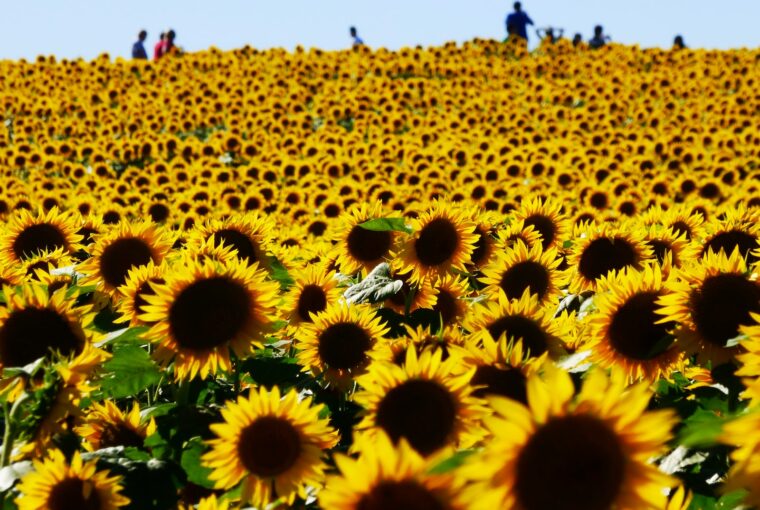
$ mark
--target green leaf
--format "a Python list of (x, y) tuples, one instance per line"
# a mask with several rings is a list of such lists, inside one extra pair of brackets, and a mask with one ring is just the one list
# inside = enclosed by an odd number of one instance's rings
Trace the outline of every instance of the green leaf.
[(152, 385), (157, 384), (161, 377), (161, 372), (147, 352), (137, 345), (119, 343), (115, 348), (112, 358), (104, 364), (105, 373), (100, 382), (100, 387), (105, 395), (112, 398), (121, 398), (133, 396)]
[(748, 493), (744, 490), (738, 490), (726, 494), (721, 497), (718, 501), (716, 506), (716, 510), (733, 510), (740, 507), (744, 499)]
[(693, 414), (683, 421), (684, 427), (678, 432), (678, 443), (683, 446), (689, 447), (704, 448), (716, 445), (718, 443), (717, 439), (721, 433), (723, 424), (725, 419), (713, 412), (702, 409), (697, 409)]
[(105, 345), (119, 343), (128, 343), (140, 339), (140, 336), (149, 330), (149, 328), (145, 326), (138, 326), (136, 327), (132, 327), (120, 329), (106, 334), (98, 343), (97, 346), (101, 347)]
[(187, 476), (188, 480), (193, 483), (209, 489), (214, 488), (214, 483), (207, 478), (213, 470), (202, 465), (201, 458), (205, 450), (205, 447), (200, 437), (193, 437), (187, 444), (182, 454), (180, 463)]
[(275, 257), (270, 257), (269, 262), (271, 269), (270, 275), (272, 279), (276, 281), (280, 284), (281, 290), (287, 290), (295, 282), (282, 263)]
[(414, 231), (411, 228), (405, 224), (405, 218), (376, 218), (359, 224), (360, 227), (372, 231), (393, 231), (402, 232), (410, 234)]
[(463, 465), (468, 457), (469, 457), (476, 452), (473, 450), (463, 450), (456, 453), (450, 457), (437, 464), (430, 469), (429, 474), (436, 475), (448, 473), (458, 468)]

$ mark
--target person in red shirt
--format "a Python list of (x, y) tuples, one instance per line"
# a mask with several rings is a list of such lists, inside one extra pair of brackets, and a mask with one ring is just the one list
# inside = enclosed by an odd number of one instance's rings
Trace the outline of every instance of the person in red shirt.
[(167, 47), (166, 44), (166, 33), (162, 32), (160, 36), (159, 40), (154, 47), (154, 54), (153, 56), (154, 60), (157, 60), (163, 56), (166, 52)]

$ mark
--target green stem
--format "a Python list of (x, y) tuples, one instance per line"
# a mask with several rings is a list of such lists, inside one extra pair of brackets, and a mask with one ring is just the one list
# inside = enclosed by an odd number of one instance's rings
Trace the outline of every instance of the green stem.
[(15, 417), (21, 407), (21, 404), (28, 398), (28, 394), (25, 393), (15, 401), (9, 412), (7, 404), (4, 404), (5, 428), (3, 438), (2, 450), (0, 452), (0, 468), (8, 466), (10, 462), (15, 433)]
[(178, 385), (176, 396), (176, 400), (178, 405), (182, 406), (186, 406), (189, 404), (190, 380), (182, 380)]

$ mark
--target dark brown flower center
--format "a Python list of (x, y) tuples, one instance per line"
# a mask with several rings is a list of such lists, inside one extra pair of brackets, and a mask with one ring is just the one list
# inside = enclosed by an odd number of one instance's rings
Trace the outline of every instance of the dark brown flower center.
[(428, 489), (416, 482), (411, 480), (393, 481), (388, 480), (378, 484), (368, 493), (362, 496), (356, 506), (357, 510), (444, 510), (448, 507), (432, 494)]
[(220, 243), (235, 249), (240, 260), (246, 260), (250, 263), (256, 262), (258, 259), (256, 246), (248, 236), (234, 229), (223, 229), (216, 231), (213, 235), (216, 243)]
[(118, 287), (124, 284), (131, 269), (145, 265), (153, 260), (153, 255), (151, 247), (143, 240), (139, 238), (130, 237), (115, 240), (105, 248), (101, 256), (100, 265), (100, 271), (104, 281), (113, 287)]
[(427, 455), (446, 445), (454, 428), (456, 420), (456, 405), (454, 399), (448, 390), (436, 382), (428, 380), (415, 379), (406, 381), (390, 390), (383, 398), (378, 407), (376, 417), (376, 424), (384, 430), (394, 442), (404, 437), (412, 447), (423, 455)]
[(752, 324), (751, 312), (760, 313), (760, 285), (737, 274), (721, 274), (706, 278), (700, 289), (692, 293), (690, 303), (693, 318), (698, 332), (706, 341), (714, 345), (724, 346), (728, 340), (736, 337), (739, 333), (739, 326)]
[(471, 381), (471, 386), (481, 386), (472, 393), (478, 397), (484, 397), (490, 395), (497, 395), (502, 396), (527, 404), (527, 394), (526, 377), (519, 368), (511, 367), (504, 369), (490, 365), (482, 365), (477, 367), (476, 371)]
[(542, 299), (548, 290), (550, 283), (549, 272), (541, 263), (533, 261), (524, 261), (516, 264), (505, 271), (501, 279), (500, 286), (509, 299), (519, 299), (523, 294), (526, 289), (530, 288), (530, 292)]
[(323, 362), (331, 368), (344, 370), (357, 368), (367, 361), (367, 352), (371, 346), (371, 338), (363, 328), (354, 323), (347, 322), (345, 323), (338, 323), (328, 326), (319, 336), (318, 353)]
[(605, 275), (612, 270), (619, 270), (629, 266), (636, 266), (639, 262), (639, 256), (634, 246), (629, 242), (622, 238), (611, 238), (603, 237), (594, 240), (586, 247), (581, 256), (579, 264), (579, 272), (588, 280), (595, 280), (600, 277)]
[(66, 318), (53, 309), (31, 307), (14, 311), (7, 317), (0, 329), (0, 360), (4, 366), (20, 367), (28, 364), (40, 358), (49, 354), (51, 350), (57, 351), (66, 356), (80, 353), (84, 346), (84, 336), (79, 328), (75, 328)]
[(245, 332), (247, 326), (252, 318), (252, 299), (246, 288), (238, 282), (220, 276), (195, 281), (182, 290), (176, 298), (169, 311), (169, 322), (172, 335), (181, 348), (199, 350), (209, 350), (231, 341)]
[(318, 285), (313, 284), (304, 286), (299, 296), (297, 306), (297, 312), (301, 321), (308, 322), (312, 322), (310, 313), (317, 313), (325, 310), (327, 303), (327, 297), (325, 291)]
[(300, 436), (297, 430), (287, 419), (271, 416), (259, 418), (242, 430), (238, 445), (238, 453), (243, 464), (248, 471), (261, 478), (278, 476), (289, 470), (297, 461), (301, 453), (302, 446)]
[(448, 291), (444, 289), (441, 289), (438, 294), (436, 303), (432, 309), (441, 317), (443, 326), (453, 323), (457, 317), (458, 313), (457, 298)]
[(500, 318), (495, 321), (487, 328), (491, 336), (495, 340), (499, 340), (502, 334), (506, 334), (507, 340), (512, 339), (516, 341), (522, 339), (523, 347), (529, 351), (531, 357), (538, 357), (548, 350), (548, 340), (547, 335), (536, 321), (520, 315), (509, 315)]
[(518, 457), (516, 479), (514, 489), (520, 506), (526, 510), (609, 510), (618, 497), (625, 475), (626, 460), (618, 437), (610, 427), (596, 417), (583, 415), (572, 415), (551, 420), (537, 430), (524, 447)]
[(27, 227), (17, 235), (12, 248), (14, 253), (18, 259), (25, 259), (30, 258), (44, 251), (50, 251), (60, 248), (67, 248), (66, 238), (59, 228), (54, 225), (46, 223), (39, 224), (31, 225)]
[(155, 291), (152, 286), (152, 284), (160, 285), (165, 283), (165, 279), (158, 277), (151, 278), (141, 284), (135, 294), (134, 301), (134, 309), (136, 314), (142, 313), (142, 307), (148, 305), (148, 303), (144, 296), (155, 295)]
[(717, 234), (704, 245), (703, 256), (711, 249), (716, 254), (723, 250), (726, 255), (730, 255), (737, 247), (743, 258), (748, 258), (750, 263), (754, 263), (758, 261), (758, 257), (752, 255), (752, 251), (756, 249), (758, 245), (757, 238), (750, 234), (741, 230), (735, 229)]
[(471, 258), (471, 264), (476, 265), (476, 266), (482, 264), (486, 259), (490, 248), (491, 242), (490, 235), (480, 227), (475, 228), (475, 235), (477, 236), (477, 240), (474, 245), (474, 249)]
[(139, 434), (135, 430), (123, 423), (114, 424), (108, 423), (103, 428), (100, 439), (100, 448), (105, 448), (118, 446), (133, 447), (142, 447), (145, 439)]
[(643, 292), (629, 297), (614, 313), (611, 318), (608, 330), (609, 341), (614, 350), (626, 357), (637, 360), (647, 360), (655, 358), (664, 352), (672, 343), (674, 339), (669, 333), (676, 324), (670, 323), (656, 324), (662, 317), (656, 313), (659, 293), (655, 292)]
[(527, 227), (532, 226), (535, 230), (539, 232), (542, 238), (541, 242), (542, 242), (543, 249), (547, 249), (553, 243), (556, 236), (556, 227), (551, 218), (543, 215), (532, 215), (524, 220), (524, 225)]
[(454, 256), (459, 244), (459, 235), (455, 226), (448, 219), (442, 218), (438, 218), (433, 220), (423, 227), (418, 238), (414, 244), (416, 254), (420, 263), (425, 266), (436, 266), (444, 263)]
[(95, 486), (89, 481), (84, 481), (78, 478), (67, 478), (60, 481), (53, 486), (48, 497), (48, 507), (52, 510), (100, 510), (105, 507), (101, 501), (99, 493)]
[(351, 256), (362, 263), (369, 263), (377, 261), (388, 255), (390, 249), (392, 244), (392, 233), (385, 231), (374, 231), (366, 229), (357, 225), (353, 227), (348, 236), (347, 241), (347, 248)]

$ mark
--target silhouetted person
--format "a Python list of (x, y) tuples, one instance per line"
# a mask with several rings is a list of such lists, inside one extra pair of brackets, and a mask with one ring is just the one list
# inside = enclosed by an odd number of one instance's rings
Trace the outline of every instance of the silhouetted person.
[(537, 36), (543, 41), (546, 41), (552, 44), (556, 43), (560, 39), (561, 39), (564, 33), (564, 29), (560, 28), (555, 30), (553, 27), (547, 27), (545, 28), (537, 28), (536, 31)]
[(148, 57), (147, 53), (144, 46), (144, 42), (147, 37), (147, 33), (145, 30), (141, 30), (138, 35), (138, 40), (133, 44), (132, 51), (132, 59), (147, 59)]
[(166, 34), (166, 38), (165, 49), (164, 54), (167, 54), (175, 50), (175, 44), (176, 34), (174, 30), (170, 29)]
[(514, 12), (509, 14), (506, 19), (506, 25), (508, 36), (517, 36), (526, 40), (528, 39), (527, 30), (527, 25), (533, 25), (534, 23), (528, 15), (522, 10), (522, 6), (520, 2), (515, 2), (514, 7)]
[(358, 36), (358, 33), (356, 27), (351, 26), (353, 27), (350, 27), (350, 35), (352, 39), (352, 46), (357, 47), (355, 46), (360, 46), (364, 45), (364, 41)]
[(573, 46), (576, 47), (580, 45), (583, 41), (583, 37), (581, 33), (576, 33), (573, 38), (572, 41)]
[(679, 50), (681, 49), (685, 49), (686, 47), (683, 37), (681, 35), (677, 35), (674, 40), (673, 47), (673, 49)]
[(165, 54), (166, 46), (166, 33), (162, 32), (160, 35), (159, 40), (154, 47), (154, 57), (153, 55), (154, 60), (158, 60), (160, 58)]
[(594, 49), (600, 48), (606, 44), (611, 38), (603, 33), (603, 28), (600, 24), (594, 27), (594, 35), (589, 41), (589, 46)]

